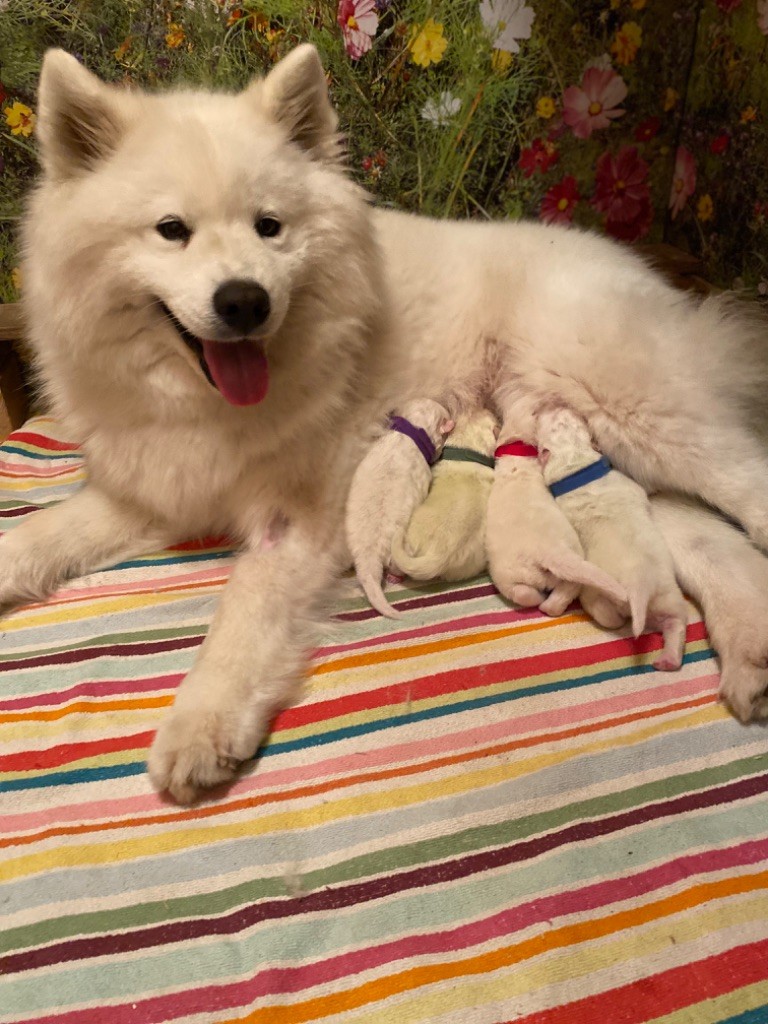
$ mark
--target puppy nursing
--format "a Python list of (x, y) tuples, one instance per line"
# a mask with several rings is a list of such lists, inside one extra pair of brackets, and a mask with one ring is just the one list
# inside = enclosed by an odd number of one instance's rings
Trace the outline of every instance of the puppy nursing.
[[(639, 636), (647, 625), (663, 634), (664, 647), (653, 667), (662, 670), (676, 670), (682, 663), (687, 621), (687, 606), (677, 583), (671, 554), (652, 518), (647, 494), (637, 483), (600, 461), (600, 454), (593, 448), (587, 426), (581, 418), (566, 408), (542, 411), (537, 418), (537, 436), (545, 481), (557, 494), (557, 504), (576, 530), (589, 562), (614, 576), (627, 591), (634, 635)], [(580, 595), (583, 606), (598, 623), (609, 628), (616, 628), (624, 623), (623, 605), (587, 584)], [(579, 478), (575, 474), (582, 470), (586, 473)]]
[(496, 437), (496, 420), (490, 412), (483, 410), (458, 416), (449, 447), (444, 447), (442, 458), (434, 466), (430, 491), (424, 502), (416, 509), (407, 526), (397, 531), (392, 544), (392, 562), (399, 572), (418, 580), (442, 579), (452, 581), (468, 579), (481, 573), (486, 569), (485, 526), (488, 499), (493, 481), (493, 454)]
[[(486, 541), (490, 574), (497, 589), (511, 602), (528, 607), (538, 606), (548, 615), (560, 615), (578, 595), (582, 586), (589, 585), (620, 605), (626, 598), (626, 592), (606, 571), (586, 561), (579, 538), (547, 489), (534, 447), (518, 441), (502, 445), (497, 450), (496, 470), (487, 510)], [(504, 432), (508, 437), (509, 423), (505, 422)]]
[(401, 417), (394, 418), (392, 427), (372, 447), (357, 468), (351, 484), (346, 511), (347, 540), (358, 578), (371, 605), (383, 615), (398, 619), (401, 615), (388, 604), (382, 588), (382, 574), (390, 562), (393, 536), (407, 524), (413, 512), (426, 498), (431, 482), (431, 465), (442, 450), (445, 438), (454, 425), (444, 407), (428, 398), (404, 403)]

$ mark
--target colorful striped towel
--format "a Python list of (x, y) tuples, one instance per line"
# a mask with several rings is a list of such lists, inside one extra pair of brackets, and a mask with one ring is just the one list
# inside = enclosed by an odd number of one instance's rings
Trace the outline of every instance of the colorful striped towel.
[[(324, 1020), (344, 1024), (612, 1024), (636, 1022), (753, 1024), (768, 1020), (768, 741), (764, 730), (736, 725), (715, 701), (716, 668), (700, 622), (691, 624), (685, 666), (674, 676), (651, 671), (653, 638), (639, 642), (595, 629), (580, 612), (552, 621), (506, 607), (486, 581), (402, 591), (395, 597), (408, 614), (401, 624), (384, 621), (356, 597), (339, 603), (339, 621), (317, 650), (309, 688), (300, 705), (280, 716), (258, 766), (216, 801), (185, 810), (162, 801), (149, 787), (143, 763), (152, 733), (196, 651), (232, 562), (228, 550), (191, 546), (142, 558), (70, 585), (50, 601), (4, 619), (0, 649), (0, 1021), (33, 1024), (155, 1024), (159, 1022), (285, 1024)], [(48, 419), (36, 419), (0, 449), (0, 512), (7, 527), (71, 492), (83, 478), (82, 464)]]

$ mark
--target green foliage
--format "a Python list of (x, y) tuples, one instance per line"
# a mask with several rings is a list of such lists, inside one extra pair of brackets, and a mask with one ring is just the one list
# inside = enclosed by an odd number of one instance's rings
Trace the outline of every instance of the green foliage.
[[(492, 42), (480, 19), (477, 0), (413, 0), (383, 9), (371, 50), (356, 61), (346, 52), (335, 0), (301, 3), (294, 0), (247, 0), (239, 8), (209, 0), (15, 0), (0, 19), (0, 80), (7, 95), (3, 105), (19, 101), (34, 111), (36, 83), (44, 50), (52, 46), (64, 47), (104, 80), (161, 89), (181, 83), (226, 90), (241, 89), (255, 74), (261, 74), (300, 41), (312, 41), (319, 49), (348, 142), (351, 172), (382, 201), (435, 215), (493, 215), (517, 210), (507, 185), (523, 139), (532, 132), (533, 100), (547, 63), (532, 47), (515, 56), (507, 70), (494, 71)], [(13, 265), (13, 227), (35, 173), (34, 135), (12, 135), (0, 120), (0, 152), (4, 161), (0, 207), (0, 293), (5, 299), (14, 293), (8, 275)], [(425, 68), (414, 62), (408, 46), (413, 34), (428, 17), (441, 24), (448, 44), (440, 60)], [(425, 119), (425, 104), (440, 105), (443, 93), (450, 94), (453, 114), (440, 124)]]

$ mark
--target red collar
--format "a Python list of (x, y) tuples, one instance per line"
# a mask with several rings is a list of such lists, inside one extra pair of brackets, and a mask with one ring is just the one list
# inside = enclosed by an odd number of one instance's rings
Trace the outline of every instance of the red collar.
[(530, 457), (537, 458), (539, 453), (537, 447), (526, 443), (520, 440), (516, 440), (511, 442), (505, 443), (496, 448), (494, 455), (496, 459), (505, 456)]

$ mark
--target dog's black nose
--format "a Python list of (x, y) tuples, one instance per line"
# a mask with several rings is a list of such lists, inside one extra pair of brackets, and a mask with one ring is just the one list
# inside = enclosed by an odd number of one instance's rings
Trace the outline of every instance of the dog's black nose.
[(234, 279), (223, 283), (216, 290), (213, 297), (213, 305), (217, 314), (228, 327), (240, 334), (247, 334), (263, 323), (269, 315), (270, 309), (269, 295), (263, 287), (254, 281)]

